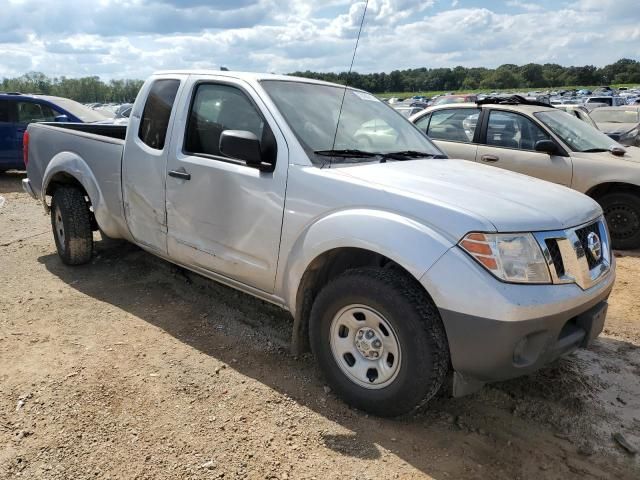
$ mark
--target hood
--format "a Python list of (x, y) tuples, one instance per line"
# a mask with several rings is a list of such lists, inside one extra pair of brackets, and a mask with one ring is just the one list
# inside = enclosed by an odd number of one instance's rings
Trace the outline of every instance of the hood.
[[(463, 211), (479, 220), (491, 223), (498, 232), (524, 232), (566, 229), (589, 221), (602, 214), (600, 206), (589, 197), (565, 187), (523, 175), (469, 161), (445, 159), (430, 159), (360, 165), (339, 168), (340, 172), (372, 185), (376, 185), (398, 198), (409, 196), (424, 203), (436, 204), (458, 213)], [(402, 201), (391, 201), (394, 208), (401, 211), (403, 207)], [(446, 218), (437, 219), (434, 223), (446, 223)], [(435, 219), (425, 218), (426, 222), (433, 223)], [(429, 212), (429, 208), (423, 208), (423, 212)]]
[(602, 160), (603, 162), (608, 161), (626, 161), (636, 163), (640, 163), (640, 148), (633, 146), (622, 146), (626, 151), (625, 156), (618, 156), (614, 155), (610, 152), (571, 152), (571, 157), (574, 158), (597, 159), (598, 161)]
[(632, 130), (639, 125), (636, 123), (617, 123), (601, 122), (596, 124), (601, 131), (607, 134), (623, 134), (628, 132)]

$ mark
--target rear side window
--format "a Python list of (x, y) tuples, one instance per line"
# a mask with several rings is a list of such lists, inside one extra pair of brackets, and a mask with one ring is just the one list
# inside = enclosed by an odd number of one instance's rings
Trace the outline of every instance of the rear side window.
[(427, 134), (432, 139), (439, 140), (470, 143), (473, 139), (479, 116), (479, 110), (475, 109), (462, 108), (458, 109), (447, 109), (434, 111), (431, 116), (431, 120), (428, 127)]
[(51, 108), (48, 105), (30, 102), (17, 102), (18, 123), (47, 122), (52, 122), (58, 114)]
[(143, 112), (138, 135), (143, 142), (150, 147), (157, 150), (161, 150), (164, 148), (169, 121), (176, 95), (180, 84), (180, 80), (168, 79), (155, 81), (151, 87)]

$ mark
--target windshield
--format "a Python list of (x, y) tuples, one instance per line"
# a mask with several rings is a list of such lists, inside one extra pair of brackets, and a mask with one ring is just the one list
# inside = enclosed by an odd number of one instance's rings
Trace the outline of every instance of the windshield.
[(613, 146), (617, 146), (615, 141), (589, 124), (563, 111), (556, 110), (533, 113), (534, 115), (556, 135), (573, 151), (579, 152), (596, 151), (607, 151)]
[[(316, 152), (339, 151), (351, 151), (374, 152), (383, 154), (402, 151), (411, 151), (424, 152), (429, 155), (442, 156), (442, 152), (437, 149), (424, 134), (400, 114), (371, 94), (342, 87), (282, 80), (264, 80), (262, 84), (309, 155), (313, 164), (322, 165), (327, 164), (327, 156)], [(357, 161), (372, 161), (371, 157), (360, 157)], [(349, 157), (343, 153), (343, 157), (353, 161), (356, 157)], [(344, 102), (341, 113), (339, 112), (344, 93)]]
[(109, 117), (85, 106), (75, 101), (69, 99), (56, 97), (51, 97), (50, 101), (59, 106), (86, 123), (102, 121), (109, 118)]
[(622, 109), (612, 110), (596, 109), (591, 112), (591, 116), (594, 121), (598, 123), (638, 123), (639, 119), (639, 113), (637, 109)]

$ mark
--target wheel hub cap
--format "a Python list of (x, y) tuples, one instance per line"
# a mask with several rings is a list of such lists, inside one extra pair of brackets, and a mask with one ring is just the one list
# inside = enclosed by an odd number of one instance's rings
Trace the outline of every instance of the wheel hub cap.
[(379, 339), (375, 331), (372, 328), (364, 327), (359, 329), (355, 337), (355, 345), (358, 351), (367, 359), (377, 359), (381, 357), (384, 349), (381, 339)]
[(402, 361), (402, 355), (400, 343), (392, 325), (383, 315), (370, 307), (358, 304), (352, 304), (339, 310), (332, 320), (330, 330), (330, 345), (334, 360), (345, 375), (351, 382), (368, 389), (379, 389), (387, 386), (394, 381), (398, 374)]

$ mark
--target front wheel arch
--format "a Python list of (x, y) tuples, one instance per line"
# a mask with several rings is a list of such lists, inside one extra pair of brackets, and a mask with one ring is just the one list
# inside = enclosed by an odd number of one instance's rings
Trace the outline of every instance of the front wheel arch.
[[(330, 386), (348, 403), (357, 408), (382, 416), (396, 416), (415, 411), (436, 395), (446, 383), (446, 379), (451, 367), (448, 340), (439, 311), (424, 288), (405, 272), (390, 265), (385, 268), (371, 267), (349, 269), (335, 278), (322, 288), (313, 304), (310, 321), (310, 337), (314, 354)], [(353, 311), (353, 318), (342, 318)], [(371, 313), (375, 319), (371, 322), (367, 319)], [(394, 342), (389, 342), (393, 337), (396, 348), (390, 348)], [(337, 347), (333, 342), (336, 335)]]

